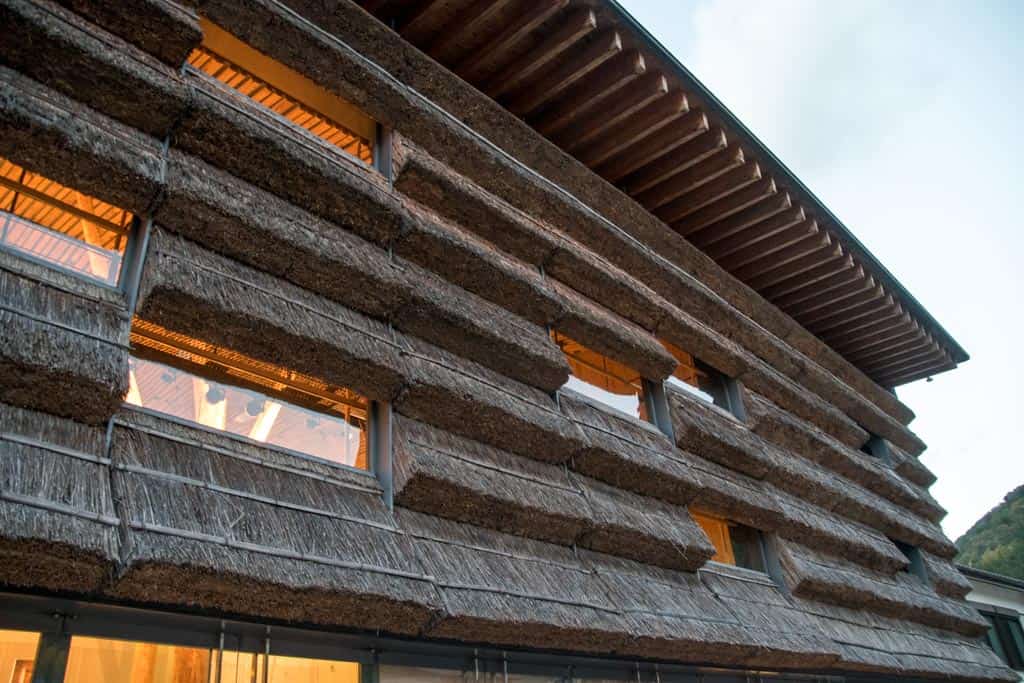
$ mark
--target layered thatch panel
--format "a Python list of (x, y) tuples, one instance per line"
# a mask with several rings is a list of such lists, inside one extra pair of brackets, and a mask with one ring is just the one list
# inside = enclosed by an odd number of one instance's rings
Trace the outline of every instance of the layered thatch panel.
[(72, 418), (89, 424), (98, 424), (115, 412), (127, 390), (128, 324), (120, 294), (50, 269), (26, 262), (11, 254), (0, 252), (0, 401)]
[(585, 443), (581, 432), (561, 413), (550, 395), (412, 337), (402, 336), (398, 338), (406, 377), (402, 390), (395, 400), (395, 408), (400, 413), (459, 435), (538, 460), (554, 463), (563, 463)]
[(140, 289), (137, 316), (166, 328), (217, 345), (351, 389), (375, 400), (389, 400), (397, 394), (402, 382), (400, 351), (387, 326), (279, 279), (213, 253), (168, 232), (154, 228)]
[(371, 477), (331, 473), (338, 469), (212, 435), (152, 417), (125, 412), (119, 418), (113, 434), (111, 454), (127, 536), (123, 571), (109, 592), (118, 597), (151, 603), (186, 604), (235, 613), (408, 634), (419, 633), (437, 606), (431, 579), (416, 561), (409, 538), (394, 524)]
[(524, 382), (552, 391), (565, 382), (569, 372), (566, 360), (543, 330), (405, 260), (389, 257), (388, 253), (363, 239), (185, 154), (172, 153), (168, 164), (167, 197), (154, 218), (163, 226), (169, 227), (195, 241), (369, 315), (385, 319), (402, 329)]
[(918, 457), (907, 454), (900, 449), (890, 445), (890, 453), (893, 459), (895, 472), (909, 481), (914, 483), (922, 487), (927, 488), (936, 482), (936, 476), (922, 463)]
[(965, 603), (938, 596), (922, 579), (907, 572), (899, 572), (891, 576), (868, 570), (840, 558), (813, 551), (793, 541), (784, 541), (779, 544), (780, 560), (787, 581), (796, 596), (872, 611), (887, 616), (901, 618), (974, 637), (984, 634), (988, 627), (987, 621)]
[(766, 486), (764, 482), (709, 461), (680, 451), (680, 455), (690, 461), (694, 471), (698, 476), (702, 487), (692, 504), (719, 516), (765, 531), (777, 530), (787, 520), (773, 487)]
[(200, 42), (202, 35), (195, 14), (180, 3), (169, 0), (120, 0), (116, 5), (103, 0), (57, 0), (61, 4), (127, 41), (132, 43), (173, 67), (179, 67), (185, 60), (191, 49)]
[(753, 438), (747, 427), (725, 411), (681, 390), (666, 386), (674, 432), (678, 446), (699, 456), (756, 478), (763, 478), (774, 464), (758, 438)]
[(0, 58), (8, 66), (111, 117), (157, 137), (164, 137), (186, 106), (187, 90), (172, 69), (154, 58), (106, 32), (82, 22), (81, 18), (48, 0), (6, 0), (0, 7), (0, 23), (17, 39), (4, 41), (0, 48)]
[(106, 580), (119, 557), (118, 522), (110, 489), (103, 430), (45, 414), (0, 404), (0, 583), (31, 588), (93, 592)]
[(30, 170), (137, 214), (145, 211), (155, 198), (160, 187), (160, 149), (156, 141), (128, 127), (99, 115), (84, 106), (5, 67), (0, 67), (0, 155)]
[(936, 593), (957, 599), (964, 599), (972, 589), (971, 583), (957, 568), (953, 561), (941, 558), (924, 551), (920, 551), (927, 577)]
[(192, 105), (175, 133), (175, 146), (336, 224), (350, 229), (370, 241), (383, 244), (393, 238), (401, 228), (402, 214), (388, 193), (384, 179), (340, 149), (285, 121), (255, 102), (204, 75), (188, 70), (185, 79), (191, 90)]
[(398, 510), (396, 515), (402, 528), (415, 539), (415, 550), (422, 564), (430, 567), (443, 600), (444, 613), (424, 634), (429, 636), (490, 643), (594, 653), (621, 651), (629, 638), (629, 621), (610, 599), (604, 584), (589, 567), (578, 559), (572, 549), (481, 529), (405, 510)]
[(582, 433), (585, 439), (579, 448), (572, 454), (574, 470), (622, 489), (661, 499), (684, 506), (697, 495), (703, 484), (695, 470), (687, 460), (680, 456), (666, 437), (651, 426), (595, 405), (570, 391), (562, 390), (559, 394), (559, 403), (562, 411)]

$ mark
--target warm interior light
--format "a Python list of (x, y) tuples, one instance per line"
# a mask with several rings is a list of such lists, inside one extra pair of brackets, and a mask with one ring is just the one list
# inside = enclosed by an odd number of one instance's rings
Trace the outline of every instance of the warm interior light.
[(116, 285), (132, 217), (131, 213), (32, 172), (0, 157), (0, 245), (24, 255), (109, 285)]
[(376, 134), (376, 123), (362, 111), (293, 70), (261, 53), (209, 21), (200, 19), (204, 42), (188, 58), (189, 65), (250, 98), (326, 142), (369, 164), (373, 164), (373, 152)]
[(552, 338), (565, 354), (569, 364), (572, 375), (565, 386), (587, 396), (628, 414), (646, 418), (642, 397), (643, 383), (640, 374), (627, 366), (588, 348), (561, 333), (552, 331)]
[(729, 525), (726, 520), (706, 513), (691, 510), (690, 514), (706, 533), (714, 546), (716, 551), (711, 560), (726, 564), (736, 564), (734, 551), (729, 531)]
[(133, 356), (130, 362), (129, 387), (126, 403), (169, 415), (213, 429), (362, 469), (369, 468), (367, 445), (368, 401), (351, 390), (326, 384), (307, 376), (239, 354), (166, 329), (143, 320), (135, 319), (131, 336)]
[(670, 343), (662, 341), (663, 346), (676, 358), (677, 362), (676, 368), (671, 376), (667, 378), (667, 382), (706, 402), (714, 404), (724, 404), (723, 388), (719, 384), (719, 378), (715, 377), (689, 353)]

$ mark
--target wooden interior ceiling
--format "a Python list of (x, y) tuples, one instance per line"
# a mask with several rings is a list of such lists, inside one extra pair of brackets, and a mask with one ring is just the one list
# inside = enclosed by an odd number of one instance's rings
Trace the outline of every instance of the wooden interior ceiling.
[(752, 288), (782, 309), (884, 387), (892, 387), (947, 370), (966, 360), (968, 355), (860, 243), (757, 139), (612, 0), (361, 0), (363, 6), (417, 47), (490, 96), (577, 159), (622, 190)]

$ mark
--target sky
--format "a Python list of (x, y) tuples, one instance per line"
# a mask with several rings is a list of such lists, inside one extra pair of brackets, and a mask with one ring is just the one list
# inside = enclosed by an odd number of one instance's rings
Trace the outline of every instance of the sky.
[(930, 446), (921, 459), (939, 477), (931, 492), (949, 512), (942, 527), (954, 540), (1014, 488), (1024, 483), (1024, 367), (1017, 347), (1024, 334), (1024, 275), (1021, 271), (1024, 254), (1024, 134), (1018, 124), (1024, 113), (1024, 0), (940, 2), (927, 0), (852, 1), (806, 0), (618, 0), (811, 189), (965, 348), (972, 358), (953, 371), (897, 388), (897, 394), (918, 416), (911, 426)]

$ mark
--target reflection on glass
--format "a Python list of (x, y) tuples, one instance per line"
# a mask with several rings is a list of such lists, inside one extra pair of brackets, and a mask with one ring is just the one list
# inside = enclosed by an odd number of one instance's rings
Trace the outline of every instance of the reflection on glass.
[[(266, 683), (360, 683), (360, 664), (353, 662), (292, 657), (270, 654), (266, 679)], [(218, 683), (249, 683), (253, 681), (264, 683), (264, 669), (267, 665), (267, 658), (264, 654), (223, 651), (221, 659), (221, 673)]]
[(552, 332), (552, 338), (566, 355), (572, 374), (565, 386), (603, 404), (630, 415), (647, 419), (643, 398), (643, 380), (639, 373), (625, 365), (590, 349), (558, 332)]
[(728, 409), (729, 405), (724, 379), (720, 373), (706, 365), (685, 351), (667, 342), (662, 343), (676, 359), (678, 364), (672, 375), (667, 378), (666, 382), (685, 391), (703, 401)]
[(204, 683), (209, 683), (212, 651), (207, 649), (148, 643), (74, 636), (71, 641), (64, 683)]
[(304, 375), (174, 332), (140, 319), (134, 319), (131, 340), (136, 355), (129, 360), (129, 387), (125, 402), (224, 432), (353, 467), (369, 469), (367, 438), (368, 400), (349, 390), (329, 385)]
[(113, 286), (117, 284), (131, 218), (130, 213), (53, 181), (0, 158), (0, 246), (75, 274)]
[(715, 548), (715, 554), (711, 560), (765, 573), (766, 567), (761, 532), (753, 528), (702, 512), (690, 510), (691, 515), (705, 531)]
[[(379, 683), (564, 683), (567, 679), (559, 675), (547, 676), (526, 675), (510, 672), (506, 678), (504, 673), (493, 673), (471, 670), (466, 671), (382, 665), (379, 670)], [(574, 681), (582, 679), (571, 679)]]
[(40, 634), (28, 631), (0, 630), (0, 681), (14, 683), (31, 683)]

